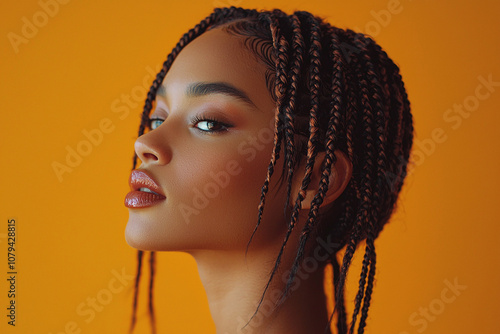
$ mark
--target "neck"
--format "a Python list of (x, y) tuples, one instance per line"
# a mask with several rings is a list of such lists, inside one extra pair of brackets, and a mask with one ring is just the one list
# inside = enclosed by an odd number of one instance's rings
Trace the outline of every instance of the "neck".
[[(261, 249), (257, 251), (250, 250), (245, 258), (244, 252), (228, 251), (202, 251), (190, 252), (194, 257), (197, 263), (200, 277), (206, 292), (212, 317), (217, 330), (217, 334), (276, 334), (287, 333), (330, 334), (329, 329), (325, 332), (328, 322), (325, 296), (323, 286), (323, 270), (299, 270), (299, 274), (291, 287), (292, 292), (279, 308), (275, 309), (274, 304), (281, 296), (287, 275), (281, 271), (277, 271), (260, 305), (259, 312), (255, 313), (276, 258), (277, 253), (275, 248), (271, 250)], [(284, 254), (282, 262), (282, 268), (290, 268), (293, 256)]]

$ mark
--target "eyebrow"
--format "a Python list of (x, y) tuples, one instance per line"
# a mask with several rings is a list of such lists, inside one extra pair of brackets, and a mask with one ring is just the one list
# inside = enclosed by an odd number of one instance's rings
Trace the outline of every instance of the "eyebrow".
[[(197, 97), (209, 95), (214, 94), (223, 94), (237, 99), (254, 107), (257, 107), (244, 91), (241, 90), (228, 83), (222, 82), (197, 82), (189, 85), (186, 90), (186, 97)], [(157, 95), (164, 97), (166, 96), (166, 87), (162, 85), (158, 88)]]

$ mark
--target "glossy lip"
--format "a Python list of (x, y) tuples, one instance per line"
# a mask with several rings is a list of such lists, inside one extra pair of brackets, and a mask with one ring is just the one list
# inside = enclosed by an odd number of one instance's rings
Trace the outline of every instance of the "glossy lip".
[[(146, 171), (142, 170), (133, 170), (130, 175), (129, 182), (131, 192), (128, 193), (125, 198), (125, 206), (129, 208), (142, 208), (152, 206), (158, 202), (166, 199), (164, 194), (160, 187), (153, 178)], [(146, 192), (138, 190), (141, 188), (148, 188), (155, 193)]]

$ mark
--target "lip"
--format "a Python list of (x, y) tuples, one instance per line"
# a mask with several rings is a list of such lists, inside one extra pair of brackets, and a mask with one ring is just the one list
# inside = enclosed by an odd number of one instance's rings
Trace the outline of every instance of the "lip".
[[(153, 205), (166, 199), (164, 194), (160, 187), (154, 179), (146, 171), (137, 169), (131, 172), (129, 179), (129, 183), (131, 191), (126, 195), (125, 200), (125, 206), (129, 208), (142, 208), (149, 207)], [(146, 192), (138, 190), (141, 188), (148, 188), (155, 193)]]

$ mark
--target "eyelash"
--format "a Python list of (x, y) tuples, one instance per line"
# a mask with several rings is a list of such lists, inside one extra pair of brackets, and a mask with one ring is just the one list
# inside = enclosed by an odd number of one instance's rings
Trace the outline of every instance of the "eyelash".
[[(191, 118), (191, 125), (196, 129), (204, 134), (216, 134), (228, 131), (229, 127), (230, 128), (234, 126), (218, 119), (214, 117), (201, 115), (197, 115)], [(215, 123), (215, 125), (222, 126), (224, 129), (212, 130), (203, 130), (195, 126), (200, 122)], [(160, 118), (150, 118), (147, 125), (148, 131), (152, 131), (162, 124), (154, 126), (154, 122), (158, 121), (163, 122), (164, 120)]]

